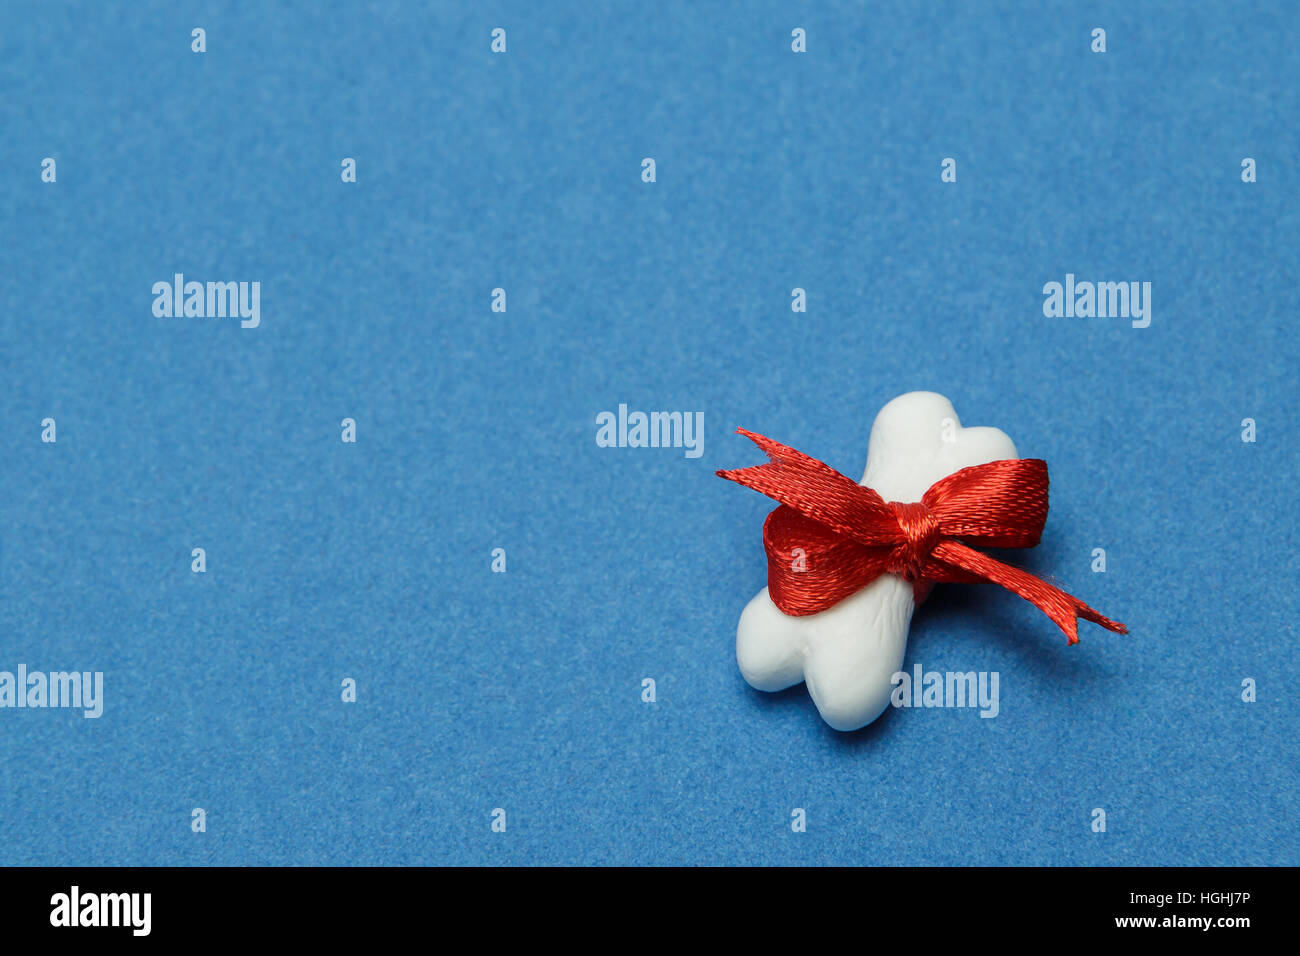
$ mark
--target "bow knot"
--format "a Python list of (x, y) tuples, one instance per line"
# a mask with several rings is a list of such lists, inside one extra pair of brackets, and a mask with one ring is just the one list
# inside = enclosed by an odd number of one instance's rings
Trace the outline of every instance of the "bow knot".
[(890, 561), (889, 570), (914, 583), (922, 580), (927, 560), (941, 536), (941, 526), (924, 502), (911, 503), (889, 502), (888, 506), (897, 521), (903, 540), (894, 550)]
[[(1047, 463), (1036, 459), (1010, 459), (964, 468), (934, 483), (917, 503), (885, 502), (879, 494), (795, 449), (739, 428), (769, 456), (768, 464), (716, 473), (767, 495), (780, 503), (764, 524), (764, 544), (768, 559), (769, 597), (782, 612), (796, 616), (814, 614), (831, 607), (885, 573), (895, 573), (912, 583), (918, 604), (934, 581), (993, 582), (1032, 602), (1059, 626), (1071, 644), (1076, 643), (1079, 616), (1121, 634), (1128, 628), (1105, 617), (1081, 601), (1029, 573), (996, 560), (969, 545), (996, 548), (1032, 547), (1038, 543), (1048, 512)], [(795, 566), (788, 557), (798, 550), (807, 558)]]

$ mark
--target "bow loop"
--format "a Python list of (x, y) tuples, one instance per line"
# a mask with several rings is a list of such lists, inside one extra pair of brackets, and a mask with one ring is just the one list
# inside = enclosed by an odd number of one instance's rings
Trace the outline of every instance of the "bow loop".
[(1020, 548), (1037, 546), (1048, 514), (1048, 472), (1046, 462), (1038, 459), (1011, 459), (991, 462), (962, 469), (938, 481), (925, 493), (922, 500), (938, 520), (946, 537), (977, 541), (981, 546), (997, 548)]

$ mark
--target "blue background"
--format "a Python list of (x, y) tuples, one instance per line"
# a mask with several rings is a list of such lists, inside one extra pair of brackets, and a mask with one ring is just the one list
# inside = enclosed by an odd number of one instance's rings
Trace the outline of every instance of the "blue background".
[[(6, 239), (0, 252), (0, 668), (104, 670), (106, 712), (0, 710), (0, 862), (9, 864), (650, 863), (1296, 864), (1296, 301), (1300, 18), (1294, 4), (565, 3), (6, 4), (0, 14), (0, 204)], [(735, 426), (774, 436), (859, 477), (873, 414), (899, 392), (941, 390), (968, 424), (995, 424), (1052, 469), (1052, 506), (1042, 546), (1014, 557), (1133, 629), (1126, 638), (1086, 625), (1075, 648), (1032, 606), (992, 586), (943, 585), (915, 618), (905, 666), (1001, 673), (1001, 715), (985, 721), (972, 710), (900, 710), (849, 736), (825, 727), (802, 686), (772, 696), (749, 689), (734, 664), (735, 620), (765, 579), (760, 527), (771, 502), (712, 475), (762, 459)], [(194, 280), (260, 280), (262, 323), (153, 317), (151, 285), (177, 271)], [(618, 407), (705, 412), (704, 454), (596, 447), (595, 415)], [(1044, 282), (1082, 279), (1152, 281), (1152, 323), (1042, 316)], [(1092, 27), (1107, 29), (1108, 53), (1089, 52)], [(495, 26), (509, 30), (506, 55), (488, 50)], [(358, 183), (340, 182), (342, 157), (357, 158)], [(192, 547), (207, 549), (208, 573), (190, 573)], [(340, 703), (342, 678), (358, 680), (359, 702)], [(791, 313), (791, 288), (808, 290), (808, 313)], [(39, 441), (43, 417), (57, 419), (58, 444)], [(44, 156), (57, 158), (58, 183), (39, 181)], [(494, 547), (507, 549), (508, 573), (489, 573)], [(190, 52), (192, 27), (206, 28), (208, 53)], [(489, 311), (495, 286), (508, 289), (508, 313)], [(1240, 182), (1244, 156), (1258, 160), (1258, 183)], [(658, 703), (640, 702), (642, 678), (657, 679)], [(492, 808), (507, 808), (508, 832), (490, 832)], [(344, 416), (358, 421), (356, 445), (339, 441)], [(1108, 550), (1107, 573), (1090, 572), (1092, 548)], [(207, 810), (208, 832), (191, 833), (191, 808)], [(795, 26), (807, 29), (808, 53), (789, 51)], [(939, 182), (946, 156), (958, 159), (958, 182)], [(1258, 681), (1258, 703), (1240, 701), (1242, 678)], [(790, 832), (793, 807), (807, 809), (808, 832)], [(1092, 808), (1107, 809), (1107, 833), (1090, 831)], [(645, 156), (657, 159), (658, 182), (640, 181)]]

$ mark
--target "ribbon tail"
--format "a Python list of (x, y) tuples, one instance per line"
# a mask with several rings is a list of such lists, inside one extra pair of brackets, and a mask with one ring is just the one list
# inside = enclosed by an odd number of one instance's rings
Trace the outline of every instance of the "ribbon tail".
[(1066, 635), (1068, 644), (1072, 645), (1078, 642), (1078, 618), (1081, 617), (1114, 632), (1125, 634), (1129, 632), (1125, 625), (1107, 618), (1083, 602), (1026, 571), (1003, 563), (985, 554), (953, 540), (945, 540), (936, 545), (931, 556), (938, 561), (975, 575), (979, 578), (999, 585), (1033, 604), (1049, 617)]
[(771, 459), (767, 464), (717, 472), (718, 476), (753, 489), (858, 543), (871, 547), (894, 545), (900, 539), (897, 523), (885, 503), (876, 492), (861, 485), (822, 462), (781, 443), (743, 429), (736, 430), (750, 439)]

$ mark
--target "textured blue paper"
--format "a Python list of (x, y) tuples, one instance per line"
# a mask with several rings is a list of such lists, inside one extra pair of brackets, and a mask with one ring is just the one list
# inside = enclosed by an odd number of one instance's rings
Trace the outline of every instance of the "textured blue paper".
[[(522, 3), (5, 5), (0, 16), (0, 206), (6, 233), (0, 257), (0, 668), (103, 670), (103, 718), (56, 710), (0, 710), (0, 864), (847, 863), (882, 864), (1300, 864), (1296, 831), (1296, 363), (1300, 29), (1294, 4)], [(1000, 672), (1001, 711), (901, 710), (850, 736), (827, 729), (801, 686), (774, 696), (750, 690), (733, 660), (737, 614), (765, 581), (760, 526), (771, 502), (711, 474), (763, 459), (733, 428), (758, 430), (859, 476), (871, 419), (885, 400), (918, 387), (947, 393), (967, 424), (994, 424), (1051, 467), (1052, 505), (1042, 546), (1014, 558), (1132, 627), (1126, 638), (1086, 625), (1075, 648), (1035, 608), (992, 586), (942, 586), (914, 620), (906, 667)], [(153, 317), (151, 286), (179, 272), (194, 280), (260, 280), (262, 323)], [(597, 448), (595, 416), (618, 407), (705, 412), (704, 451)], [(1044, 282), (1081, 279), (1153, 282), (1152, 324), (1042, 315)], [(206, 548), (208, 573), (190, 573), (191, 548)], [(340, 182), (342, 157), (357, 159), (358, 183)], [(57, 419), (57, 444), (40, 442), (42, 418)], [(807, 29), (808, 53), (791, 53), (792, 28)], [(942, 158), (958, 160), (958, 182), (940, 182)], [(342, 418), (358, 421), (357, 444), (340, 442)], [(1242, 157), (1258, 161), (1258, 183), (1241, 182)], [(359, 682), (358, 703), (340, 702), (343, 678)], [(508, 30), (507, 54), (488, 49), (496, 26)], [(657, 680), (658, 703), (640, 701), (642, 678)], [(792, 288), (807, 289), (808, 312), (790, 311)], [(194, 26), (207, 29), (207, 53), (190, 52)], [(495, 547), (507, 550), (508, 573), (489, 572)], [(490, 311), (494, 287), (508, 290), (508, 312)], [(45, 156), (57, 159), (57, 183), (39, 180)], [(657, 183), (641, 182), (642, 158), (656, 158)], [(207, 833), (190, 832), (193, 808), (207, 810)], [(1089, 51), (1096, 26), (1107, 29), (1107, 53)]]

